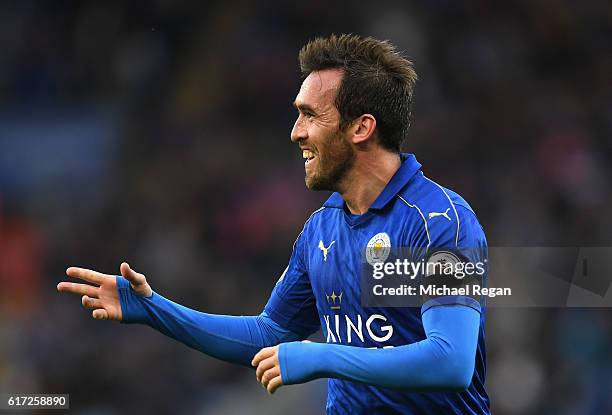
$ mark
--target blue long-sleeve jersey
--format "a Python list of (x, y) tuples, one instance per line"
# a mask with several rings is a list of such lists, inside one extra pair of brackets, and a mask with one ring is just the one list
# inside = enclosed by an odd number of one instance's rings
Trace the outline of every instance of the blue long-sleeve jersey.
[(473, 211), (463, 199), (424, 176), (414, 155), (402, 155), (402, 165), (366, 214), (356, 216), (348, 214), (340, 194), (333, 194), (324, 205), (309, 218), (295, 243), (289, 265), (276, 285), (262, 315), (255, 317), (215, 316), (196, 312), (170, 302), (155, 294), (149, 299), (139, 298), (131, 293), (126, 280), (118, 280), (125, 322), (144, 322), (190, 346), (222, 359), (245, 364), (260, 347), (303, 339), (322, 327), (328, 344), (283, 343), (279, 352), (284, 383), (298, 383), (317, 377), (330, 377), (326, 409), (328, 414), (370, 414), (385, 413), (420, 414), (489, 414), (489, 400), (485, 390), (484, 304), (466, 296), (448, 296), (428, 301), (421, 307), (364, 307), (361, 296), (361, 276), (364, 259), (380, 260), (392, 248), (410, 247), (415, 254), (430, 257), (439, 249), (460, 251), (471, 262), (486, 262), (486, 239)]

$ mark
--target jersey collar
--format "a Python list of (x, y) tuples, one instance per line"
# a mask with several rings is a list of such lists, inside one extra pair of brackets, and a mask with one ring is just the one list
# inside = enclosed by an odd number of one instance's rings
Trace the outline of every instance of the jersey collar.
[[(420, 169), (421, 165), (413, 154), (402, 153), (400, 155), (402, 163), (400, 167), (375, 201), (370, 208), (370, 210), (378, 210), (382, 209), (398, 194)], [(334, 192), (323, 205), (324, 207), (338, 208), (342, 209), (344, 205), (344, 201), (339, 193)]]

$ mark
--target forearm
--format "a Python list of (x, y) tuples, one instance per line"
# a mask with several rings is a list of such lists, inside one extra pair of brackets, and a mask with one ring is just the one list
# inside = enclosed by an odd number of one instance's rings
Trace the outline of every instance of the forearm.
[(275, 345), (281, 342), (299, 340), (300, 336), (279, 326), (264, 313), (258, 316), (233, 316), (209, 314), (190, 309), (173, 302), (154, 292), (151, 297), (142, 297), (133, 292), (128, 282), (121, 277), (117, 277), (117, 282), (124, 323), (139, 323), (148, 325), (164, 334), (208, 355), (226, 361), (251, 367), (250, 362), (253, 357), (261, 348)]
[(475, 356), (480, 320), (479, 312), (467, 306), (443, 306), (432, 308), (424, 313), (423, 322), (427, 336), (425, 340), (408, 345), (385, 349), (371, 349), (332, 344), (308, 343), (289, 343), (280, 345), (279, 356), (283, 384), (301, 383), (320, 377), (328, 377), (360, 382), (377, 386), (416, 391), (463, 390), (469, 386), (474, 370)]

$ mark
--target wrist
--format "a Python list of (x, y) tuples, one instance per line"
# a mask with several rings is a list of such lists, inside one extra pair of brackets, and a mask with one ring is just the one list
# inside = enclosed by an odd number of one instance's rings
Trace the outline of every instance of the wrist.
[(327, 345), (322, 343), (302, 342), (291, 342), (289, 343), (282, 343), (279, 347), (279, 360), (281, 371), (281, 377), (284, 385), (303, 383), (324, 376), (327, 370), (327, 358), (324, 348)]
[(143, 301), (150, 300), (154, 297), (153, 296), (145, 298), (136, 293), (132, 288), (130, 282), (122, 276), (116, 276), (116, 282), (122, 315), (121, 323), (130, 324), (139, 323), (148, 325), (149, 319), (146, 307), (144, 305)]

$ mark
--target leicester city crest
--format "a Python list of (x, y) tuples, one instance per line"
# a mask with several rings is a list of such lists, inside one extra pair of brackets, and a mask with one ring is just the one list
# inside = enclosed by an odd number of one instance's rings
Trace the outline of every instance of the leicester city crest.
[(369, 264), (373, 266), (375, 263), (384, 262), (389, 256), (391, 248), (391, 244), (390, 239), (388, 233), (382, 232), (373, 236), (369, 241), (366, 248), (366, 259)]

